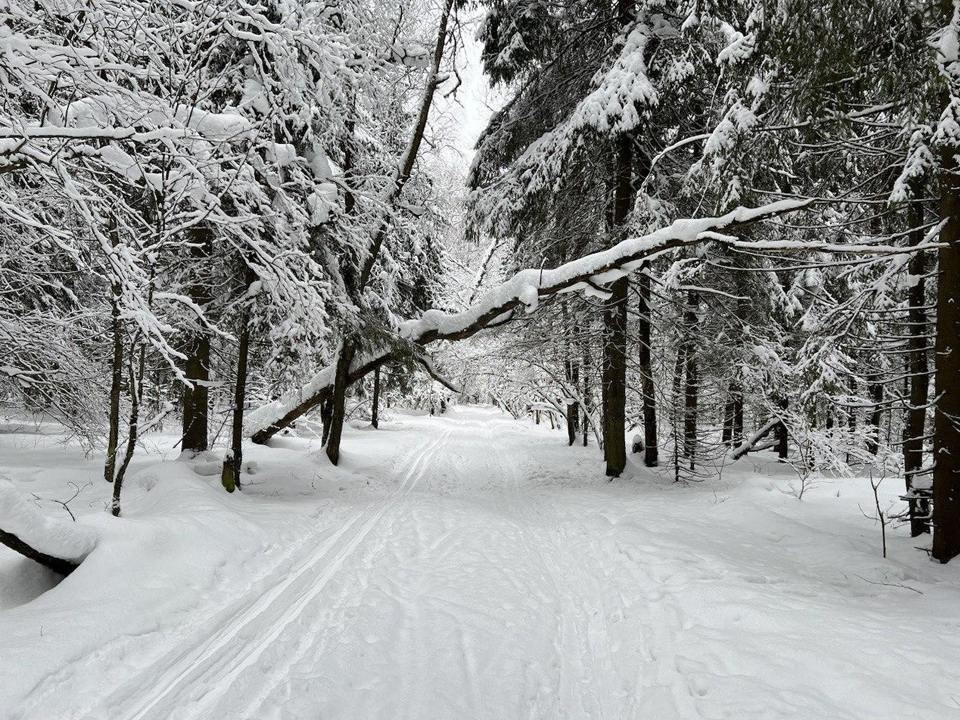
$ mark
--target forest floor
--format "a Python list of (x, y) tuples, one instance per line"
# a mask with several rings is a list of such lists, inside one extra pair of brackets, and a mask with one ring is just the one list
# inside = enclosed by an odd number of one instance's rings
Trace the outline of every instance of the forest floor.
[[(567, 448), (561, 433), (511, 420), (488, 407), (455, 407), (439, 418), (392, 411), (380, 430), (351, 429), (345, 437), (342, 467), (330, 468), (315, 439), (285, 437), (248, 452), (251, 470), (242, 494), (222, 492), (216, 461), (176, 461), (172, 436), (156, 436), (131, 470), (123, 520), (104, 513), (110, 488), (101, 478), (100, 462), (49, 428), (4, 426), (0, 438), (0, 471), (51, 515), (70, 519), (57, 503), (82, 488), (69, 508), (101, 534), (98, 546), (78, 570), (57, 585), (46, 571), (0, 549), (0, 717), (66, 720), (70, 718), (444, 719), (627, 718), (662, 720), (705, 718), (834, 720), (943, 719), (960, 715), (960, 564), (934, 565), (902, 527), (890, 530), (888, 560), (880, 557), (880, 526), (871, 518), (874, 499), (867, 480), (823, 480), (796, 500), (791, 469), (754, 456), (726, 469), (720, 479), (683, 486), (642, 467), (611, 483), (601, 476), (596, 448)], [(883, 508), (895, 501), (900, 485), (891, 479), (880, 489)]]

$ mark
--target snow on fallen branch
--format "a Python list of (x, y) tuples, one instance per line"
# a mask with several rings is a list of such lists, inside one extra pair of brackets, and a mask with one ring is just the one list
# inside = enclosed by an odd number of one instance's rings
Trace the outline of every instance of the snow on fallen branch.
[[(399, 330), (402, 337), (420, 345), (439, 340), (465, 339), (482, 330), (509, 322), (521, 306), (529, 313), (536, 308), (540, 297), (570, 291), (597, 292), (597, 288), (639, 268), (651, 256), (673, 248), (717, 238), (707, 235), (713, 231), (741, 226), (805, 207), (810, 201), (784, 200), (754, 209), (739, 208), (720, 217), (681, 220), (645, 236), (627, 239), (609, 249), (580, 258), (553, 269), (523, 270), (501, 285), (490, 290), (476, 303), (460, 313), (445, 313), (430, 309), (418, 319), (401, 323)], [(255, 443), (264, 443), (278, 431), (321, 404), (331, 391), (336, 368), (329, 366), (316, 373), (307, 384), (251, 412), (245, 419), (245, 429)], [(350, 383), (355, 382), (393, 357), (393, 349), (382, 348), (357, 357), (353, 362), (348, 376)]]
[[(468, 338), (483, 330), (505, 324), (514, 318), (520, 309), (528, 313), (536, 310), (540, 299), (561, 293), (576, 292), (595, 294), (604, 286), (639, 269), (652, 258), (666, 251), (707, 241), (774, 252), (814, 250), (824, 252), (867, 254), (901, 254), (937, 246), (849, 245), (802, 241), (742, 241), (736, 237), (719, 231), (736, 229), (807, 207), (813, 201), (788, 199), (753, 208), (738, 208), (718, 217), (678, 220), (647, 235), (626, 239), (610, 248), (569, 262), (552, 269), (526, 269), (489, 291), (467, 309), (452, 314), (430, 309), (418, 319), (402, 322), (399, 327), (400, 336), (413, 343), (423, 345), (439, 340), (460, 340)], [(331, 365), (317, 373), (306, 385), (251, 413), (246, 420), (247, 431), (255, 442), (263, 443), (278, 431), (318, 405), (331, 391), (335, 370)], [(390, 359), (392, 350), (385, 348), (367, 354), (353, 361), (349, 375), (351, 383)]]
[(764, 447), (758, 447), (757, 444), (760, 440), (781, 424), (782, 420), (775, 417), (769, 421), (730, 452), (730, 460), (737, 460), (752, 451), (757, 451), (768, 448)]
[(0, 479), (0, 542), (15, 551), (61, 574), (69, 574), (94, 548), (99, 536), (92, 528), (75, 522), (57, 521), (46, 516), (23, 498), (10, 481)]

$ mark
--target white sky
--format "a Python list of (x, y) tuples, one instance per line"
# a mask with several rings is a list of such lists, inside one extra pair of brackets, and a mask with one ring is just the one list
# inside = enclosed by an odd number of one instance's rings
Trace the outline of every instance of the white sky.
[[(502, 102), (497, 91), (490, 88), (487, 79), (483, 74), (480, 58), (482, 47), (475, 37), (480, 18), (479, 14), (464, 23), (461, 34), (463, 45), (458, 48), (457, 65), (462, 82), (454, 97), (439, 97), (437, 103), (437, 117), (446, 129), (452, 148), (444, 154), (450, 162), (467, 168), (472, 160), (476, 141), (488, 122), (490, 115)], [(450, 84), (446, 84), (440, 91), (447, 91)]]

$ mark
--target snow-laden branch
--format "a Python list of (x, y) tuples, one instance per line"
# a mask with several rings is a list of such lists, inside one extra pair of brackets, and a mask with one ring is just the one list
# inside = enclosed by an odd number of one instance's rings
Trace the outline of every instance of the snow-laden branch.
[[(420, 318), (400, 323), (399, 334), (406, 340), (421, 345), (440, 340), (459, 340), (468, 338), (483, 330), (502, 325), (511, 320), (519, 308), (529, 313), (536, 309), (540, 299), (565, 292), (583, 291), (589, 294), (596, 293), (598, 288), (635, 271), (654, 256), (671, 249), (708, 241), (734, 241), (733, 236), (719, 235), (717, 231), (733, 229), (800, 209), (810, 204), (808, 200), (783, 200), (752, 209), (740, 207), (721, 216), (697, 219), (683, 219), (643, 236), (626, 239), (610, 248), (569, 262), (552, 269), (526, 269), (486, 293), (480, 300), (461, 312), (449, 313), (429, 309)], [(319, 405), (331, 391), (335, 373), (331, 366), (320, 371), (305, 385), (254, 411), (246, 418), (245, 427), (256, 443), (264, 443), (279, 430)], [(348, 377), (352, 383), (391, 358), (393, 350), (385, 348), (354, 359)]]

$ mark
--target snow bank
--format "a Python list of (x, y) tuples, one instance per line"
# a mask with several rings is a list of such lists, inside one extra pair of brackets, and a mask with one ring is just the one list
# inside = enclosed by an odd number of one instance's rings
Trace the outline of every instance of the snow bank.
[(34, 506), (26, 501), (10, 480), (0, 480), (0, 530), (15, 535), (25, 543), (45, 554), (73, 562), (80, 562), (95, 548), (98, 538), (98, 533), (88, 526), (74, 522), (53, 520), (42, 513)]

